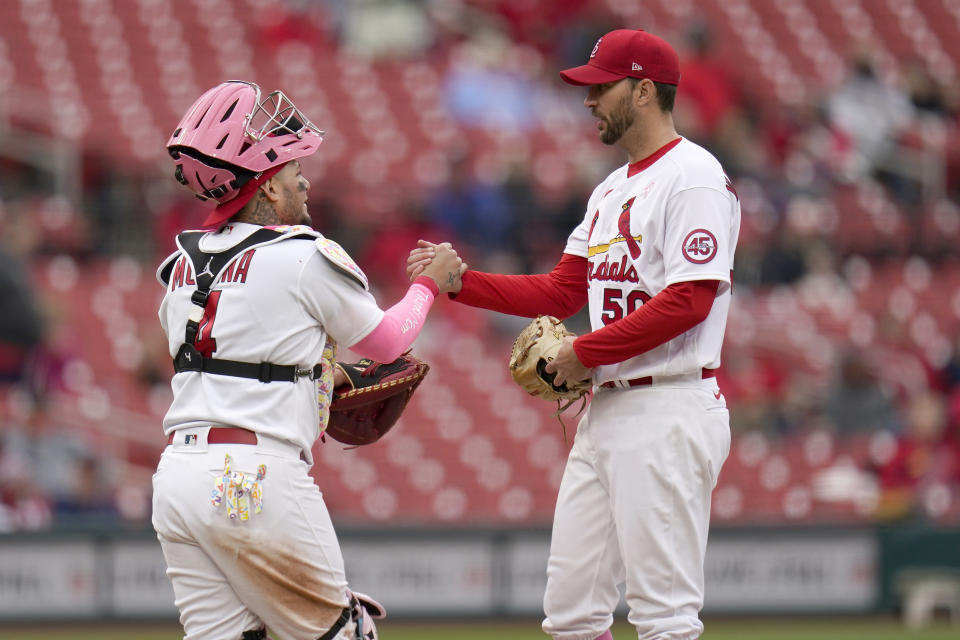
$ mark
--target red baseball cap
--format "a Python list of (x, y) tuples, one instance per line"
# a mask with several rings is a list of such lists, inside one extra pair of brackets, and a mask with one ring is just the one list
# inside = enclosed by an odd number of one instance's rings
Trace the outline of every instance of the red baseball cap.
[(680, 79), (679, 56), (672, 46), (663, 39), (639, 29), (618, 29), (610, 32), (601, 37), (595, 45), (586, 64), (561, 71), (560, 75), (565, 82), (575, 85), (593, 85), (616, 81), (626, 77), (647, 78), (655, 82), (678, 85)]
[(219, 204), (208, 214), (202, 225), (206, 228), (219, 227), (226, 222), (249, 202), (259, 187), (282, 170), (286, 165), (286, 163), (264, 170), (259, 176), (252, 178), (241, 187), (234, 197), (227, 201)]

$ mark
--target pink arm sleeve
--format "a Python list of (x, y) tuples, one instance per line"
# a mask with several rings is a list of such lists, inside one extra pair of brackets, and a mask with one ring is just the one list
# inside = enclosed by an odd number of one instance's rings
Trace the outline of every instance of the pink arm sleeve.
[(439, 292), (437, 285), (430, 277), (420, 276), (414, 282), (400, 301), (386, 311), (382, 320), (369, 334), (354, 345), (349, 348), (362, 357), (381, 362), (391, 362), (407, 350), (418, 335), (425, 321), (427, 314)]

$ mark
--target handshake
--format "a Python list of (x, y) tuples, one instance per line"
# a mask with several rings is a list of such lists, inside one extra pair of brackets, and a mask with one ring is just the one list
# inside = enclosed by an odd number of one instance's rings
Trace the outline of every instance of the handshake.
[(468, 267), (462, 260), (449, 242), (435, 244), (419, 239), (417, 247), (410, 252), (407, 263), (407, 273), (411, 281), (421, 275), (430, 277), (435, 281), (441, 293), (458, 293), (462, 287), (461, 277)]

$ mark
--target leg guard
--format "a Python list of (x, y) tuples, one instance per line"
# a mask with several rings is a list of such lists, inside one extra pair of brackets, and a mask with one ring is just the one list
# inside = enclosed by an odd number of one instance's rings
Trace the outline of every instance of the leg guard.
[(351, 597), (351, 604), (344, 608), (340, 616), (334, 624), (321, 636), (316, 640), (332, 640), (338, 637), (344, 627), (354, 619), (353, 604), (356, 601)]
[(376, 626), (374, 621), (377, 619), (382, 619), (386, 617), (386, 610), (381, 604), (364, 594), (356, 592), (351, 592), (351, 602), (353, 606), (353, 616), (356, 623), (356, 636), (357, 640), (378, 640), (378, 636)]

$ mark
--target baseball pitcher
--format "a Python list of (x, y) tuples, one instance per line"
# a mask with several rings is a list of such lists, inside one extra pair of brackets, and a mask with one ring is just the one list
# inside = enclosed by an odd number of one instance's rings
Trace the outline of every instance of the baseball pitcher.
[[(559, 640), (609, 639), (612, 614), (619, 600), (618, 584), (625, 583), (629, 617), (641, 639), (692, 640), (701, 636), (705, 554), (712, 491), (730, 446), (729, 414), (715, 379), (731, 297), (731, 273), (740, 224), (739, 199), (717, 160), (706, 150), (677, 134), (671, 114), (680, 76), (678, 55), (666, 41), (641, 30), (619, 29), (603, 35), (595, 45), (586, 64), (560, 72), (566, 82), (588, 88), (584, 106), (592, 112), (601, 142), (625, 149), (629, 162), (612, 172), (591, 194), (582, 223), (570, 234), (562, 258), (551, 273), (538, 275), (499, 275), (466, 271), (450, 296), (459, 302), (521, 316), (567, 318), (588, 304), (592, 331), (582, 336), (561, 336), (562, 344), (542, 370), (553, 390), (590, 379), (594, 397), (579, 423), (559, 489), (547, 573), (544, 631)], [(423, 240), (408, 258), (408, 273), (416, 278), (438, 249)]]

